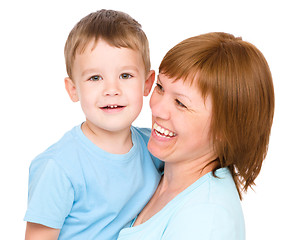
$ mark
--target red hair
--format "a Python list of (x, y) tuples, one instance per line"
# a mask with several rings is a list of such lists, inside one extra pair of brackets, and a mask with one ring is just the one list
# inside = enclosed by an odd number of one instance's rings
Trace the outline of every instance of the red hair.
[(255, 180), (261, 169), (262, 163), (267, 154), (268, 146), (274, 111), (274, 91), (271, 73), (268, 65), (263, 55), (254, 45), (232, 35), (225, 33), (209, 33), (187, 39), (179, 43), (168, 52), (163, 59), (159, 68), (159, 72), (177, 80), (190, 81), (191, 83), (196, 79), (200, 90), (204, 98), (209, 94), (212, 98), (213, 107), (210, 133), (213, 139), (215, 151), (218, 157), (216, 160), (219, 164), (213, 171), (214, 175), (217, 169), (221, 167), (228, 167), (233, 177), (241, 199), (242, 199), (242, 191), (246, 192), (249, 187), (255, 185)]

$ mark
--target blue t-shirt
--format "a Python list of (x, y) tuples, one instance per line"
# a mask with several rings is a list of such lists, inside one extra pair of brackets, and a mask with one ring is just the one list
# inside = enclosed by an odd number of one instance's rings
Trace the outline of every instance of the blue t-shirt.
[(53, 228), (61, 229), (59, 239), (64, 240), (80, 239), (84, 240), (97, 239), (102, 240), (116, 239), (120, 230), (138, 214), (153, 194), (158, 184), (160, 177), (158, 170), (161, 164), (159, 160), (152, 158), (147, 149), (147, 144), (151, 130), (131, 127), (133, 146), (127, 154), (111, 154), (99, 148), (88, 139), (81, 130), (81, 126), (77, 126), (63, 136), (60, 140), (34, 159), (31, 163), (29, 177), (28, 208), (24, 220), (44, 225)]
[[(217, 169), (216, 174), (219, 178), (214, 178), (211, 172), (202, 177), (178, 195), (172, 200), (160, 211), (143, 224), (132, 227), (125, 228), (120, 232), (118, 240), (141, 240), (145, 239), (154, 240), (228, 240), (245, 240), (245, 231), (244, 220), (240, 200), (232, 176), (227, 168)], [(131, 225), (133, 225), (134, 220)]]

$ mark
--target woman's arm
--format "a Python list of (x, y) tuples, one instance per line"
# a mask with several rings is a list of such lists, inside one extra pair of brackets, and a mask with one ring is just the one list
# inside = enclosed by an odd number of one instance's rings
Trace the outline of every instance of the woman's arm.
[(26, 232), (25, 236), (25, 240), (57, 240), (60, 232), (60, 229), (55, 229), (47, 227), (43, 225), (29, 222), (27, 222)]

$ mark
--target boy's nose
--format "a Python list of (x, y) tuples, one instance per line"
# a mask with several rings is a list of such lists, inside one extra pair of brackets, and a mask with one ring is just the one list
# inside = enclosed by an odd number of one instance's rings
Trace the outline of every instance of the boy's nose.
[(120, 95), (121, 93), (121, 91), (119, 85), (116, 81), (108, 81), (110, 82), (106, 82), (105, 85), (103, 94), (106, 96), (113, 96)]

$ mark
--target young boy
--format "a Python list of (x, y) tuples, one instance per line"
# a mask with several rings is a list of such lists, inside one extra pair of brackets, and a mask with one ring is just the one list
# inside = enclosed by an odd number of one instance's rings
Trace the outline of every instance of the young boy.
[(82, 19), (72, 30), (69, 35), (65, 47), (65, 57), (68, 76), (65, 80), (65, 87), (73, 103), (79, 101), (87, 121), (67, 132), (58, 142), (34, 159), (30, 166), (28, 207), (25, 217), (27, 222), (26, 239), (79, 239), (83, 240), (96, 239), (116, 239), (120, 230), (137, 215), (151, 197), (158, 184), (160, 177), (158, 170), (161, 164), (157, 159), (152, 159), (146, 147), (150, 133), (148, 129), (140, 129), (130, 126), (141, 111), (143, 100), (143, 95), (148, 96), (156, 74), (150, 70), (150, 65), (148, 41), (139, 23), (126, 14), (121, 12), (108, 10), (102, 10), (91, 14)]

